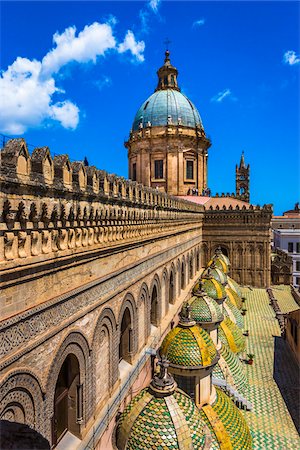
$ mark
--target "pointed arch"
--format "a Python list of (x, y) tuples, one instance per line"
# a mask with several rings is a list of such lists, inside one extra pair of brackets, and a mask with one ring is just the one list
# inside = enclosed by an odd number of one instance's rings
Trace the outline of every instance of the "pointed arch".
[(127, 293), (124, 298), (119, 314), (118, 319), (118, 323), (117, 327), (118, 331), (119, 355), (119, 362), (123, 359), (131, 364), (132, 359), (136, 352), (138, 347), (138, 328), (137, 309), (135, 301), (133, 296), (131, 293)]
[(152, 281), (150, 291), (150, 312), (151, 324), (155, 326), (158, 326), (160, 322), (162, 315), (162, 303), (161, 288), (161, 284), (159, 278), (157, 274), (156, 273)]
[(113, 312), (110, 308), (104, 308), (101, 312), (97, 320), (93, 335), (92, 346), (93, 368), (93, 389), (95, 401), (95, 407), (105, 397), (118, 379), (118, 368), (117, 347), (115, 338), (117, 327), (115, 316)]

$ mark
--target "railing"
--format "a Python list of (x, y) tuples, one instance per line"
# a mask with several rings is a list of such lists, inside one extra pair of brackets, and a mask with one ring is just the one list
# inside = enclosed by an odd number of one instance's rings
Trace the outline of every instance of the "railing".
[(212, 377), (212, 383), (217, 386), (222, 388), (227, 391), (227, 393), (231, 396), (238, 405), (240, 407), (245, 408), (250, 411), (253, 407), (251, 403), (244, 397), (240, 394), (225, 380), (218, 379), (214, 377)]
[(92, 435), (88, 443), (82, 446), (79, 446), (78, 450), (93, 450), (99, 441), (101, 437), (109, 425), (111, 420), (115, 415), (119, 409), (122, 402), (128, 394), (130, 388), (138, 376), (153, 352), (153, 347), (157, 344), (156, 339), (154, 339), (149, 349), (145, 350), (142, 356), (139, 360), (137, 364), (126, 379), (122, 385), (119, 391), (114, 398), (110, 404), (109, 404), (105, 413), (96, 427), (93, 427)]

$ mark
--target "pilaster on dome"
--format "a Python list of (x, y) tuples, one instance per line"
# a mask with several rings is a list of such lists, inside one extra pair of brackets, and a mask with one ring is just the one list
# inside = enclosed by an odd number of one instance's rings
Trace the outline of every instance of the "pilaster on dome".
[(171, 63), (170, 58), (170, 54), (169, 50), (166, 50), (165, 55), (164, 65), (157, 70), (158, 80), (158, 84), (156, 89), (155, 92), (161, 90), (171, 89), (175, 90), (180, 91), (180, 89), (177, 82), (178, 71)]

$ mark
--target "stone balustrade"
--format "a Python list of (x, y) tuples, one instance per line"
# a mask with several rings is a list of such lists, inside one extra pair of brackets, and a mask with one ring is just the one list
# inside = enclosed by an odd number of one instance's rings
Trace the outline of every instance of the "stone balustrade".
[(0, 153), (1, 161), (0, 169), (1, 189), (0, 206), (1, 210), (0, 233), (0, 261), (7, 262), (43, 255), (56, 257), (67, 252), (81, 251), (93, 247), (98, 247), (116, 244), (122, 241), (138, 240), (190, 227), (192, 223), (199, 225), (199, 214), (203, 213), (204, 207), (174, 197), (123, 178), (92, 167), (85, 167), (81, 161), (71, 163), (67, 155), (59, 155), (52, 158), (48, 147), (36, 148), (30, 157), (25, 141), (21, 139), (13, 139), (7, 143)]

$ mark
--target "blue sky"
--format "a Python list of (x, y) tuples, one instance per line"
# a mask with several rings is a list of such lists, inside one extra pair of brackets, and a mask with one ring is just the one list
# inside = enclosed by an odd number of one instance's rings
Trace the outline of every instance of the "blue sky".
[(163, 63), (166, 36), (170, 39), (171, 62), (179, 69), (179, 83), (182, 90), (198, 108), (206, 131), (212, 141), (209, 156), (209, 185), (213, 192), (232, 192), (235, 188), (235, 165), (244, 149), (246, 161), (251, 164), (251, 201), (258, 204), (273, 203), (276, 215), (292, 207), (299, 198), (299, 71), (300, 67), (299, 30), (299, 2), (174, 2), (152, 0), (148, 2), (133, 1), (87, 2), (1, 2), (1, 29), (0, 132), (7, 135), (22, 136), (33, 146), (49, 146), (52, 153), (68, 153), (73, 161), (87, 156), (89, 163), (113, 173), (127, 177), (127, 154), (123, 144), (127, 138), (136, 112), (141, 104), (155, 89), (157, 80), (156, 71)]

